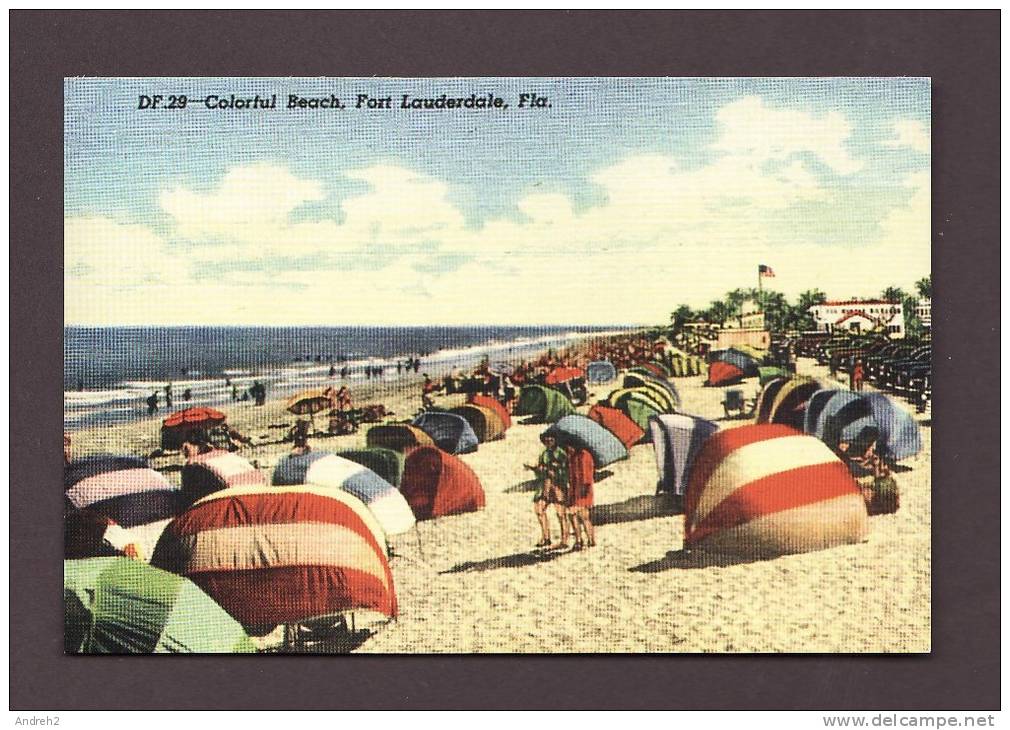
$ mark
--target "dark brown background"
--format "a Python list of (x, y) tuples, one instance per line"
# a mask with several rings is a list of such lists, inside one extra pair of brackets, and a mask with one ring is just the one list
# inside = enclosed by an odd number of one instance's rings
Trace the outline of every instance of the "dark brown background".
[[(133, 709), (550, 708), (993, 709), (999, 706), (999, 220), (999, 12), (316, 12), (10, 12), (11, 106), (11, 709)], [(817, 656), (426, 657), (85, 658), (62, 655), (60, 493), (61, 370), (62, 354), (62, 78), (77, 75), (110, 76), (337, 76), (576, 75), (695, 76), (930, 76), (933, 80), (933, 252), (936, 407), (933, 513), (933, 654), (901, 657)]]

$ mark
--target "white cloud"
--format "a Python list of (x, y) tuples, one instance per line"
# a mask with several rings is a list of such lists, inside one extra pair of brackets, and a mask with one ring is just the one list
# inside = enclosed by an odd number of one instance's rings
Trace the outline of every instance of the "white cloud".
[(799, 153), (811, 153), (839, 174), (851, 174), (861, 169), (862, 163), (851, 156), (844, 146), (851, 132), (850, 124), (842, 114), (833, 112), (817, 115), (790, 109), (778, 109), (767, 106), (760, 97), (752, 96), (740, 99), (721, 108), (716, 118), (721, 128), (721, 138), (713, 147), (732, 156), (758, 164), (769, 160), (786, 158)]
[[(636, 155), (596, 171), (590, 179), (602, 188), (602, 203), (576, 213), (569, 197), (558, 193), (530, 193), (518, 202), (521, 219), (499, 218), (474, 230), (451, 200), (447, 183), (399, 165), (379, 165), (343, 172), (346, 177), (366, 184), (368, 189), (340, 201), (341, 220), (293, 221), (301, 205), (330, 201), (325, 181), (299, 179), (283, 168), (258, 165), (233, 168), (210, 193), (177, 188), (162, 196), (162, 206), (176, 222), (178, 235), (192, 243), (190, 263), (231, 260), (274, 266), (279, 259), (295, 256), (319, 257), (314, 270), (234, 271), (196, 281), (182, 264), (168, 284), (142, 286), (117, 296), (111, 309), (88, 310), (86, 301), (68, 298), (67, 321), (132, 321), (136, 323), (363, 324), (425, 324), (664, 321), (675, 304), (703, 305), (731, 288), (755, 286), (757, 263), (771, 264), (778, 274), (773, 286), (790, 296), (817, 286), (836, 296), (871, 295), (891, 283), (906, 286), (929, 271), (929, 172), (905, 181), (913, 193), (909, 203), (886, 216), (876, 240), (835, 247), (809, 240), (791, 217), (793, 205), (815, 202), (830, 204), (834, 193), (809, 166), (811, 156), (842, 176), (858, 171), (862, 165), (846, 149), (851, 125), (838, 113), (818, 115), (772, 108), (752, 96), (726, 106), (718, 113), (719, 135), (711, 149), (717, 153), (709, 165), (687, 168), (665, 155)], [(134, 243), (165, 258), (165, 245), (142, 227), (113, 227), (120, 250)], [(366, 257), (376, 250), (390, 255), (384, 268), (373, 270), (326, 263)], [(417, 270), (435, 256), (466, 257), (460, 266), (434, 274)], [(150, 260), (144, 253), (140, 267), (119, 280), (135, 278)]]
[(929, 127), (924, 123), (913, 120), (900, 120), (895, 122), (894, 127), (895, 139), (884, 142), (885, 147), (907, 147), (921, 153), (931, 154), (931, 133)]

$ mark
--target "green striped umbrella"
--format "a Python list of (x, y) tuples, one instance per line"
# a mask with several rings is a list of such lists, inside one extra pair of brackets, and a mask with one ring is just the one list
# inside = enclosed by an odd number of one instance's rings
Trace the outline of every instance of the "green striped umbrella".
[(158, 653), (242, 653), (255, 651), (254, 645), (241, 626), (197, 586), (187, 579), (129, 558), (111, 557), (64, 561), (65, 645), (67, 653), (110, 654)]

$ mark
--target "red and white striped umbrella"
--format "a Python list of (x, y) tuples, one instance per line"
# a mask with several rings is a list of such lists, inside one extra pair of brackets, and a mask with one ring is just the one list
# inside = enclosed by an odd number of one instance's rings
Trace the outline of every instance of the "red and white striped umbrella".
[(803, 552), (862, 541), (868, 530), (868, 516), (861, 493), (845, 465), (819, 440), (782, 425), (752, 425), (717, 432), (705, 442), (695, 461), (685, 496), (685, 546), (756, 557)]
[(373, 610), (392, 617), (397, 614), (396, 596), (386, 556), (382, 531), (363, 503), (347, 493), (329, 488), (302, 485), (283, 487), (233, 487), (202, 498), (165, 528), (151, 563), (191, 579), (246, 627), (270, 627), (353, 610)]

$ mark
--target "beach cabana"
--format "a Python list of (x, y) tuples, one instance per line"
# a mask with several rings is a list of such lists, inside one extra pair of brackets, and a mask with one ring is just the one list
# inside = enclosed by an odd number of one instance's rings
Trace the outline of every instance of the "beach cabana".
[(505, 427), (501, 419), (495, 410), (473, 404), (467, 404), (450, 410), (450, 413), (463, 417), (471, 427), (479, 442), (482, 443), (503, 438), (505, 434)]
[(518, 401), (514, 411), (514, 416), (531, 416), (538, 422), (552, 423), (567, 415), (573, 414), (575, 410), (570, 400), (563, 394), (555, 389), (537, 385), (533, 385), (521, 388)]
[(266, 477), (250, 462), (237, 454), (221, 450), (215, 450), (207, 453), (198, 455), (183, 467), (181, 478), (182, 485), (181, 496), (184, 504), (188, 505), (207, 495), (230, 487), (266, 485)]
[(685, 547), (757, 558), (810, 551), (863, 541), (868, 531), (868, 516), (861, 492), (845, 466), (821, 441), (779, 424), (761, 424), (719, 431), (706, 440), (694, 462), (685, 495)]
[(651, 375), (645, 375), (634, 373), (627, 373), (623, 379), (622, 384), (624, 388), (643, 387), (649, 389), (656, 389), (665, 391), (671, 401), (671, 406), (675, 408), (680, 407), (681, 403), (679, 394), (674, 384), (665, 378), (661, 378)]
[(880, 434), (878, 450), (883, 457), (895, 461), (899, 461), (914, 456), (922, 450), (922, 441), (920, 428), (913, 415), (888, 396), (882, 393), (869, 392), (861, 394), (869, 403), (873, 417), (877, 424)]
[(745, 372), (733, 364), (718, 360), (709, 364), (708, 371), (708, 376), (704, 385), (713, 386), (725, 386), (735, 384), (741, 381), (745, 376)]
[(451, 454), (458, 454), (471, 452), (477, 449), (479, 441), (473, 429), (465, 418), (460, 415), (444, 412), (426, 412), (421, 414), (414, 420), (413, 425), (426, 433), (438, 447)]
[(616, 367), (609, 361), (601, 360), (590, 362), (586, 368), (586, 378), (588, 383), (593, 384), (601, 384), (610, 382), (616, 378), (617, 374)]
[(666, 414), (654, 417), (649, 422), (651, 439), (654, 447), (659, 477), (657, 485), (657, 493), (664, 492), (684, 496), (693, 463), (702, 446), (719, 428), (717, 424), (698, 417), (681, 414)]
[(771, 410), (768, 417), (769, 422), (787, 425), (802, 431), (804, 423), (805, 410), (807, 402), (812, 395), (819, 390), (823, 389), (823, 384), (816, 379), (804, 377), (797, 377), (791, 379), (780, 389), (771, 406)]
[(839, 398), (846, 399), (851, 395), (852, 399), (858, 398), (858, 394), (848, 391), (828, 387), (817, 391), (809, 398), (804, 415), (803, 432), (823, 440), (823, 430), (826, 417), (841, 407), (843, 401), (837, 400), (837, 404), (829, 409), (829, 404)]
[(155, 568), (132, 559), (111, 557), (64, 561), (65, 652), (85, 654), (214, 653), (246, 653), (255, 651), (255, 647), (241, 626), (196, 585), (181, 576)]
[(460, 459), (434, 447), (421, 447), (414, 450), (406, 459), (401, 492), (411, 507), (417, 520), (425, 520), (443, 516), (472, 512), (483, 508), (485, 504), (485, 494), (479, 479), (472, 469)]
[(338, 451), (337, 455), (360, 464), (370, 469), (395, 487), (399, 487), (402, 478), (404, 458), (402, 454), (396, 450), (380, 447), (366, 447), (366, 448)]
[(377, 447), (391, 449), (402, 453), (408, 449), (420, 446), (434, 446), (434, 442), (430, 436), (418, 427), (404, 423), (395, 423), (375, 426), (369, 429), (366, 435), (366, 443), (369, 448)]
[(246, 628), (260, 634), (280, 624), (295, 624), (348, 611), (368, 610), (396, 617), (397, 605), (392, 576), (389, 570), (381, 528), (363, 503), (341, 490), (307, 485), (279, 487), (254, 486), (234, 487), (205, 496), (170, 523), (160, 539), (151, 564), (190, 578)]
[(859, 440), (867, 428), (874, 428), (877, 438), (877, 453), (886, 459), (893, 462), (909, 458), (922, 450), (921, 430), (911, 414), (883, 393), (859, 393), (839, 389), (825, 404), (813, 425), (813, 435), (822, 440), (830, 447), (836, 448), (839, 441), (853, 442)]
[(364, 503), (387, 535), (396, 535), (405, 532), (414, 526), (415, 522), (411, 509), (397, 489), (370, 469), (354, 461), (323, 451), (314, 451), (301, 455), (288, 455), (277, 464), (272, 475), (272, 485), (277, 486), (290, 486), (306, 484), (343, 490)]
[(158, 472), (150, 468), (144, 460), (131, 457), (110, 455), (95, 455), (76, 460), (65, 467), (64, 479), (65, 497), (69, 506), (76, 510), (87, 509), (92, 512), (109, 518), (125, 529), (170, 518), (180, 511), (179, 489)]
[(635, 392), (631, 392), (621, 397), (618, 402), (614, 405), (639, 427), (643, 432), (644, 436), (643, 440), (649, 440), (648, 428), (649, 419), (664, 413), (665, 411), (657, 407), (651, 400), (644, 398)]
[(626, 449), (630, 450), (632, 446), (640, 442), (645, 436), (644, 430), (621, 410), (596, 403), (588, 412), (588, 417), (598, 423), (609, 431), (622, 442)]
[(760, 424), (769, 422), (772, 406), (778, 394), (781, 390), (790, 380), (790, 378), (776, 378), (769, 381), (764, 385), (759, 393), (755, 409), (755, 422)]
[(616, 461), (627, 458), (628, 454), (627, 449), (616, 436), (594, 420), (580, 414), (573, 414), (560, 419), (543, 433), (555, 436), (559, 444), (589, 451), (597, 469), (601, 468)]
[(641, 401), (650, 405), (661, 413), (676, 413), (676, 405), (675, 400), (666, 390), (650, 383), (644, 385), (628, 388), (621, 388), (611, 392), (607, 399), (611, 406), (620, 407), (622, 401), (630, 399)]
[(468, 397), (467, 403), (470, 404), (493, 410), (498, 416), (506, 430), (511, 427), (511, 418), (508, 409), (500, 402), (496, 399), (492, 397), (479, 394), (473, 394)]

